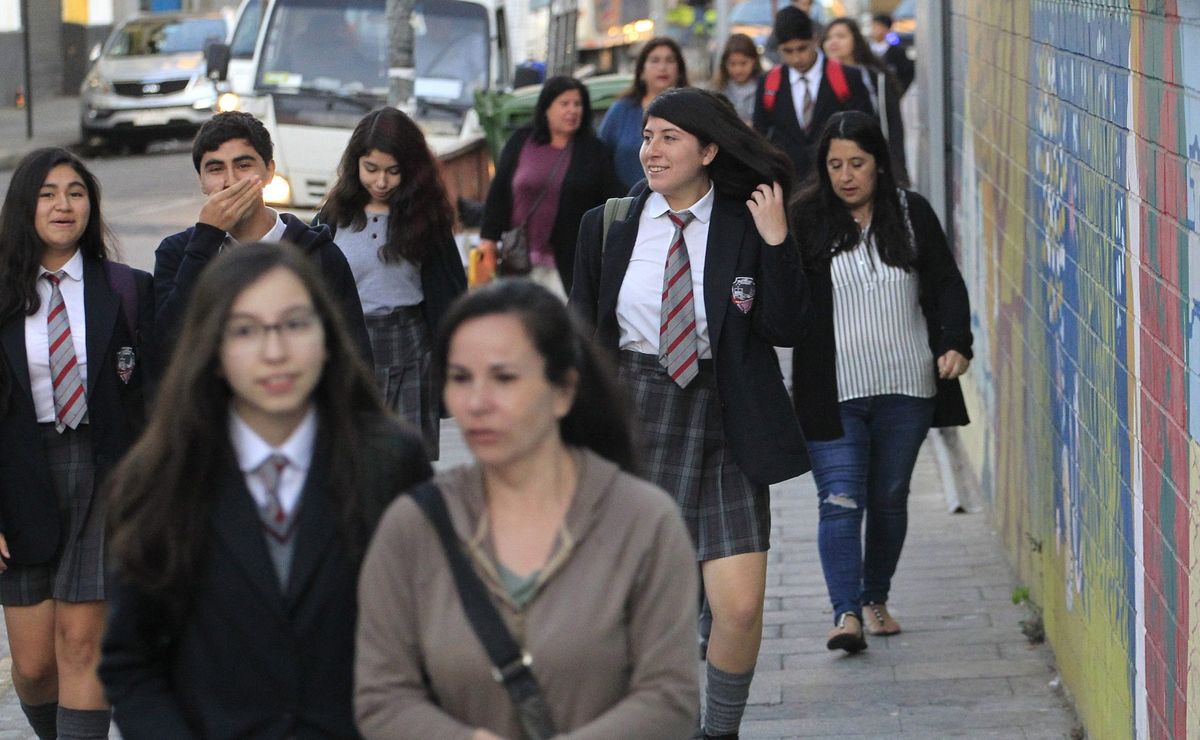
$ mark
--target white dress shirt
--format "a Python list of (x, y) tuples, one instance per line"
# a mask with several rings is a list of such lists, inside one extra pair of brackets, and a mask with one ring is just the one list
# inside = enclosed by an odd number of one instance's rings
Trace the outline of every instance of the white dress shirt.
[[(267, 209), (272, 211), (275, 215), (275, 224), (269, 231), (260, 238), (255, 240), (259, 242), (278, 242), (282, 240), (286, 229), (286, 225), (282, 220), (278, 213), (272, 209)], [(227, 232), (224, 240), (221, 246), (221, 250), (231, 246), (235, 246), (240, 243)]]
[[(664, 196), (655, 192), (648, 197), (639, 219), (638, 234), (624, 279), (619, 292), (616, 311), (620, 332), (619, 349), (658, 356), (663, 286), (667, 255), (676, 229), (667, 214), (670, 209)], [(711, 357), (703, 289), (703, 279), (714, 193), (711, 186), (707, 193), (688, 209), (695, 217), (684, 230), (683, 234), (689, 257), (693, 287), (699, 357), (704, 360)]]
[[(47, 319), (52, 289), (51, 283), (40, 276), (49, 273), (44, 267), (39, 273), (36, 288), (40, 301), (38, 311), (25, 319), (25, 340), (32, 395), (38, 423), (55, 422), (55, 417)], [(87, 375), (86, 318), (83, 276), (84, 264), (82, 254), (78, 250), (62, 269), (65, 274), (59, 286), (65, 304), (78, 366), (83, 386), (87, 388)]]
[(280, 477), (277, 493), (284, 512), (290, 516), (298, 504), (311, 465), (317, 429), (317, 417), (315, 409), (311, 409), (290, 437), (276, 449), (264, 441), (231, 407), (229, 415), (229, 432), (238, 460), (239, 469), (243, 472), (247, 487), (256, 505), (261, 509), (268, 505), (269, 496), (265, 486), (256, 471), (274, 454), (279, 454), (288, 459)]
[(818, 50), (816, 60), (811, 68), (805, 73), (801, 73), (792, 67), (788, 67), (794, 107), (797, 120), (803, 127), (806, 123), (804, 117), (804, 84), (807, 84), (814, 109), (822, 80), (825, 60), (824, 53)]

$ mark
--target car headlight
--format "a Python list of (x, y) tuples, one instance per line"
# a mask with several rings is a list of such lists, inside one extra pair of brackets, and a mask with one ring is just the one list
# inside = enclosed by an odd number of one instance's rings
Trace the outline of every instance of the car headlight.
[(271, 204), (288, 205), (291, 203), (291, 186), (287, 179), (277, 174), (276, 174), (268, 184), (263, 188), (263, 200), (267, 203)]
[(240, 97), (235, 93), (231, 92), (227, 92), (220, 95), (217, 100), (217, 110), (220, 112), (226, 112), (239, 110), (241, 103)]
[(83, 91), (93, 93), (111, 93), (113, 90), (111, 83), (103, 77), (98, 72), (94, 71), (86, 76), (83, 83)]

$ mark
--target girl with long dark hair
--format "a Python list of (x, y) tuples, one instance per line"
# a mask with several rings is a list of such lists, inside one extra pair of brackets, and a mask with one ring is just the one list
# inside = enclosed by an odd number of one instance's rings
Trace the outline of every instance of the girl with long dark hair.
[(452, 231), (454, 216), (435, 161), (419, 128), (407, 115), (392, 107), (367, 113), (354, 130), (338, 167), (338, 178), (317, 218), (334, 230), (335, 241), (345, 255), (355, 279), (365, 318), (373, 356), (376, 383), (387, 407), (421, 430), (432, 459), (437, 459), (440, 424), (440, 405), (430, 375), (430, 345), (438, 324), (453, 299), (466, 290), (466, 275)]
[(711, 89), (725, 96), (734, 106), (740, 118), (748, 125), (752, 124), (757, 86), (763, 71), (759, 50), (753, 39), (743, 33), (736, 33), (729, 36), (722, 51), (717, 70), (711, 82)]
[(901, 628), (888, 609), (889, 589), (906, 535), (909, 486), (917, 455), (930, 426), (949, 426), (969, 423), (958, 378), (970, 365), (972, 339), (967, 291), (934, 210), (919, 194), (899, 189), (890, 170), (888, 146), (877, 121), (868, 114), (849, 112), (832, 116), (818, 143), (816, 168), (792, 211), (793, 223), (805, 224), (800, 243), (812, 290), (813, 330), (795, 349), (793, 359), (795, 407), (806, 436), (819, 498), (818, 546), (836, 623), (827, 637), (827, 648), (856, 652), (866, 648), (863, 624), (872, 635), (895, 635)]
[[(436, 360), (446, 402), (475, 458), (474, 464), (440, 474), (436, 480), (448, 509), (455, 542), (481, 581), (504, 623), (525, 651), (556, 732), (585, 737), (685, 738), (691, 728), (697, 689), (694, 647), (688, 635), (695, 621), (696, 574), (686, 532), (668, 496), (630, 474), (635, 459), (625, 402), (605, 361), (556, 295), (528, 280), (505, 280), (472, 292), (452, 307), (437, 341)], [(368, 551), (359, 588), (361, 615), (357, 643), (356, 706), (360, 731), (369, 739), (474, 737), (478, 740), (524, 737), (515, 708), (461, 606), (458, 589), (437, 535), (410, 495), (389, 509)]]
[(638, 156), (641, 144), (641, 127), (646, 107), (661, 93), (670, 88), (685, 87), (689, 84), (686, 65), (681, 48), (674, 40), (666, 37), (655, 37), (646, 42), (636, 58), (633, 82), (630, 86), (607, 111), (599, 127), (598, 136), (612, 149), (617, 175), (626, 192), (644, 177)]
[(711, 613), (704, 732), (711, 737), (737, 736), (761, 640), (770, 520), (769, 486), (807, 470), (803, 440), (784, 387), (774, 346), (791, 346), (802, 336), (808, 294), (796, 244), (789, 234), (784, 205), (791, 189), (789, 160), (740, 120), (729, 102), (711, 92), (683, 87), (662, 93), (646, 110), (640, 155), (649, 187), (633, 201), (627, 216), (605, 227), (603, 208), (588, 212), (582, 223), (571, 303), (594, 328), (599, 344), (619, 358), (620, 378), (633, 395), (640, 422), (646, 477), (674, 495), (692, 535)]
[(356, 737), (351, 711), (355, 584), (362, 550), (381, 512), (397, 493), (432, 474), (418, 436), (388, 415), (314, 263), (291, 245), (251, 244), (221, 254), (203, 273), (191, 298), (177, 351), (166, 374), (148, 429), (114, 472), (110, 487), (110, 532), (116, 581), (100, 671), (122, 735), (126, 739), (212, 737)]
[(141, 337), (153, 337), (153, 290), (150, 275), (113, 262), (100, 207), (100, 185), (84, 164), (66, 149), (45, 148), (29, 153), (14, 171), (0, 217), (0, 558), (0, 592), (12, 660), (13, 686), (37, 738), (107, 737), (111, 717), (96, 671), (109, 586), (105, 574), (104, 506), (98, 486), (140, 430), (154, 351)]

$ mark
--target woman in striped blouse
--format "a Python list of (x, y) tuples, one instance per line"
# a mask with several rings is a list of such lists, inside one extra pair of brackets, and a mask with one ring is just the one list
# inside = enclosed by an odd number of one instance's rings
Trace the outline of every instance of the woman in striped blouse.
[(812, 329), (803, 345), (796, 345), (793, 362), (795, 407), (806, 436), (819, 497), (819, 551), (836, 621), (826, 647), (856, 652), (866, 648), (863, 625), (873, 635), (895, 635), (901, 628), (887, 610), (889, 590), (906, 534), (909, 485), (917, 454), (930, 426), (966, 425), (968, 418), (957, 378), (968, 368), (972, 342), (967, 291), (934, 211), (923, 197), (896, 187), (886, 141), (876, 119), (860, 112), (845, 112), (832, 116), (819, 142), (815, 169), (792, 214), (812, 288)]

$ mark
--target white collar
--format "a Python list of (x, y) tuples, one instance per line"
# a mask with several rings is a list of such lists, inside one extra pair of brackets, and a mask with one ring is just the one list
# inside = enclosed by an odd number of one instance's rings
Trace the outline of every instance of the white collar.
[[(74, 254), (59, 270), (64, 273), (65, 277), (76, 282), (81, 282), (83, 279), (83, 258), (81, 250), (77, 249)], [(42, 266), (39, 275), (39, 279), (42, 274), (50, 274), (53, 272)]]
[[(286, 228), (286, 224), (282, 219), (279, 213), (273, 209), (268, 208), (275, 216), (275, 222), (272, 228), (265, 234), (255, 241), (264, 242), (277, 242), (282, 241)], [(226, 235), (226, 243), (241, 244), (227, 232)]]
[(794, 85), (801, 81), (802, 77), (808, 80), (819, 80), (823, 74), (825, 59), (823, 52), (817, 49), (817, 58), (813, 65), (807, 72), (801, 73), (793, 67), (788, 66), (790, 84)]
[[(702, 223), (708, 223), (711, 217), (715, 188), (710, 184), (709, 191), (691, 206), (681, 210), (688, 210), (696, 220)], [(653, 218), (663, 217), (671, 209), (664, 196), (656, 192), (652, 192), (643, 208)]]
[(310, 409), (301, 423), (287, 440), (277, 448), (271, 446), (258, 435), (231, 407), (229, 413), (229, 434), (238, 459), (238, 464), (243, 473), (251, 473), (259, 469), (265, 461), (275, 454), (282, 454), (291, 466), (302, 471), (308, 469), (311, 463), (317, 430), (317, 416), (315, 408)]

